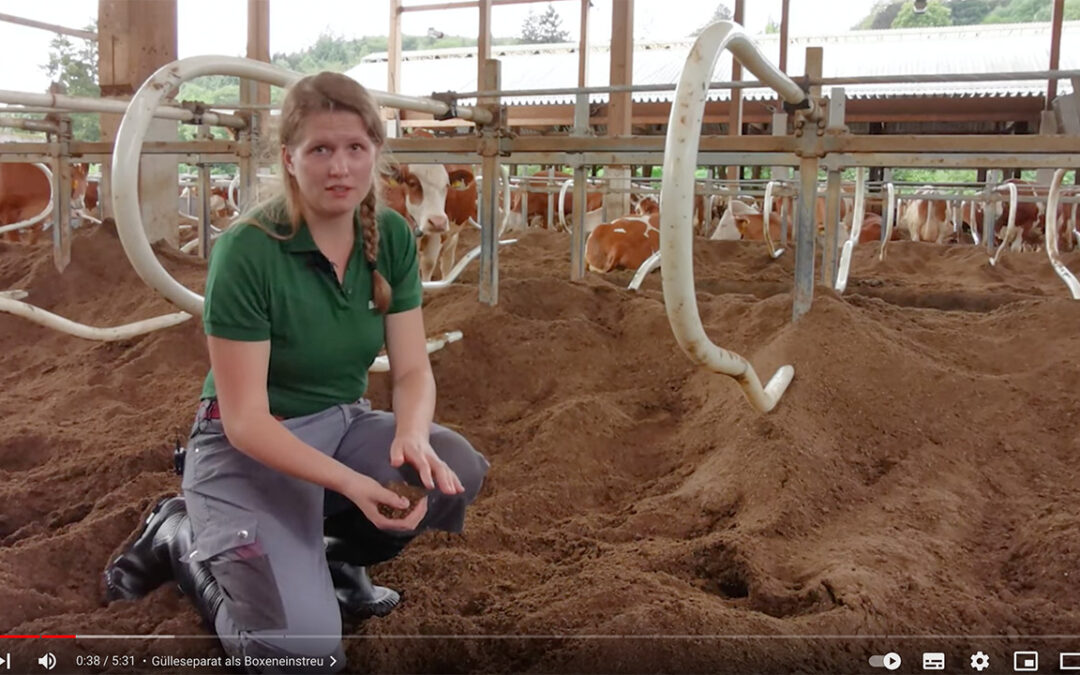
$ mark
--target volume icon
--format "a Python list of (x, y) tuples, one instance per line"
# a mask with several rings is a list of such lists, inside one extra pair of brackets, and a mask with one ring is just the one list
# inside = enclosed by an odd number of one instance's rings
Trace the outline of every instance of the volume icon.
[(48, 670), (52, 670), (56, 664), (56, 657), (50, 652), (38, 658), (38, 664)]

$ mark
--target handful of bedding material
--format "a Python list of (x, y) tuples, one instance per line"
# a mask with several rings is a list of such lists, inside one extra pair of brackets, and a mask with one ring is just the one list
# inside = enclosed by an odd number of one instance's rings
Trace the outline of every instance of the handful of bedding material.
[(384, 486), (388, 489), (404, 497), (409, 500), (409, 506), (402, 509), (395, 508), (385, 504), (378, 504), (378, 511), (385, 517), (396, 520), (404, 518), (415, 508), (417, 504), (427, 493), (424, 488), (410, 485), (400, 481), (394, 481)]

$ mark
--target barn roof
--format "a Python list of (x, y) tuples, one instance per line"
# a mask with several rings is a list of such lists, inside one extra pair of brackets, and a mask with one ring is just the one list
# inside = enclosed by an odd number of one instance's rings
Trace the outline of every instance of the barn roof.
[[(1036, 71), (1049, 69), (1050, 23), (1031, 24), (1000, 24), (912, 29), (851, 31), (842, 34), (790, 37), (788, 53), (788, 73), (803, 74), (806, 46), (824, 47), (823, 75), (829, 77), (882, 76), (891, 75)], [(503, 90), (576, 87), (578, 55), (576, 42), (571, 44), (492, 46), (492, 57), (501, 60)], [(475, 91), (477, 70), (475, 47), (403, 52), (400, 93), (424, 97), (436, 91)], [(900, 96), (1041, 96), (1045, 91), (1045, 81), (847, 85), (844, 89), (850, 97), (873, 98)], [(634, 84), (675, 84), (694, 40), (687, 39), (668, 42), (636, 41), (633, 62)], [(372, 89), (387, 89), (387, 52), (369, 55), (346, 73)], [(1060, 69), (1080, 69), (1080, 20), (1063, 23)], [(610, 53), (607, 44), (590, 47), (588, 86), (607, 85)], [(573, 95), (517, 96), (505, 100), (509, 105), (573, 104)], [(779, 35), (767, 34), (752, 37), (774, 64), (779, 61)], [(634, 93), (635, 102), (671, 101), (675, 91)], [(712, 81), (726, 81), (731, 79), (731, 58), (720, 58)], [(743, 97), (749, 100), (774, 99), (771, 89), (746, 89)], [(730, 99), (730, 90), (712, 90), (709, 100)], [(1059, 83), (1060, 93), (1072, 91), (1068, 80)], [(592, 102), (607, 101), (607, 94), (593, 94)]]

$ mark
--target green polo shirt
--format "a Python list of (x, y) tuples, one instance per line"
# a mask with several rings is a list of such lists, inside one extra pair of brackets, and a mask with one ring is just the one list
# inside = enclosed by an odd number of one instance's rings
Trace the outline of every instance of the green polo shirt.
[[(203, 314), (206, 335), (240, 341), (270, 341), (270, 354), (267, 386), (271, 413), (286, 418), (306, 415), (361, 398), (367, 388), (367, 370), (384, 345), (384, 317), (374, 309), (370, 269), (363, 253), (362, 230), (356, 215), (356, 242), (342, 284), (338, 282), (329, 260), (317, 248), (305, 223), (291, 239), (276, 240), (258, 226), (238, 224), (217, 238), (210, 259)], [(402, 312), (421, 306), (422, 294), (415, 238), (405, 219), (394, 211), (381, 210), (377, 217), (380, 234), (377, 268), (394, 289), (388, 313)], [(287, 235), (282, 201), (275, 201), (254, 214), (252, 218)], [(204, 381), (203, 399), (217, 395), (212, 370)]]

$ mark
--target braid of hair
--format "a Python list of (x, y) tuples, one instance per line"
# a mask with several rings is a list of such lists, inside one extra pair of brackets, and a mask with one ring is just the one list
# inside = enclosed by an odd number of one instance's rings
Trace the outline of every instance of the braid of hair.
[(379, 246), (379, 233), (375, 211), (376, 194), (373, 188), (360, 206), (360, 216), (362, 228), (364, 255), (372, 275), (373, 301), (378, 312), (384, 315), (388, 310), (391, 302), (392, 292), (391, 286), (378, 270), (376, 265)]

